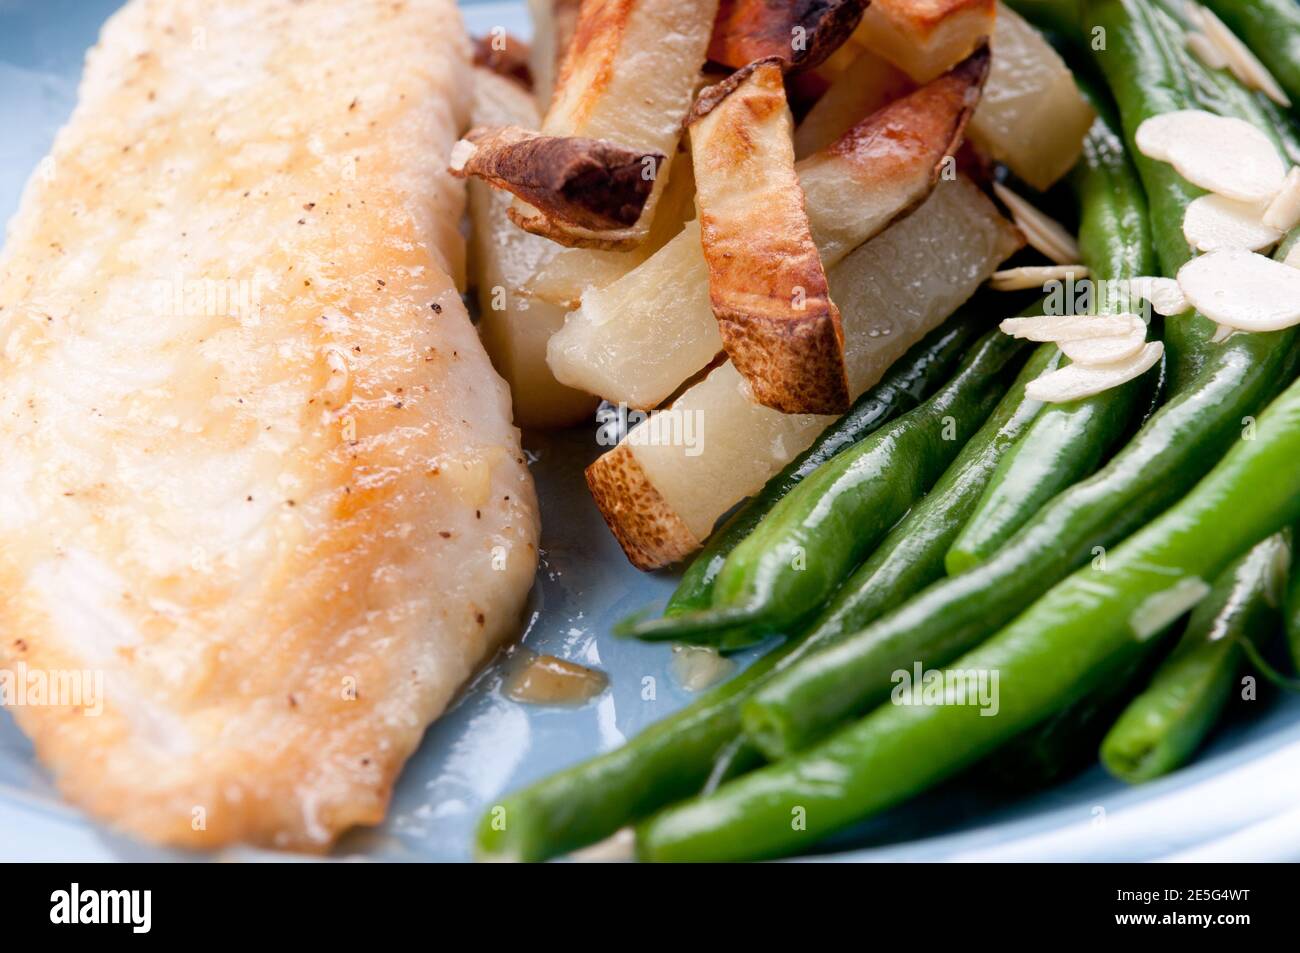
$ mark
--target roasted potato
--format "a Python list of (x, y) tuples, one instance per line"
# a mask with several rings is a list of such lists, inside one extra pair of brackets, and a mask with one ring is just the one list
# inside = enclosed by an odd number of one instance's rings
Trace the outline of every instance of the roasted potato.
[(709, 272), (710, 303), (727, 353), (758, 403), (789, 413), (843, 413), (849, 403), (839, 311), (830, 298), (823, 264), (813, 239), (795, 166), (792, 116), (787, 105), (781, 58), (758, 60), (701, 94), (688, 122), (695, 173), (703, 252)]
[(682, 132), (682, 124), (694, 98), (717, 12), (718, 0), (585, 0), (579, 11), (575, 34), (564, 60), (553, 99), (541, 128), (543, 136), (594, 139), (616, 144), (640, 155), (662, 155), (666, 159), (654, 169), (653, 188), (637, 221), (624, 227), (591, 228), (580, 226), (520, 199), (512, 207), (512, 216), (521, 227), (567, 246), (630, 250), (645, 241)]
[[(641, 569), (658, 569), (687, 557), (712, 530), (717, 519), (735, 503), (753, 493), (813, 440), (833, 417), (783, 414), (750, 400), (747, 383), (728, 362), (685, 391), (668, 410), (682, 423), (638, 434), (639, 428), (588, 468), (587, 479), (600, 509), (631, 561)], [(941, 183), (921, 208), (851, 254), (828, 274), (831, 291), (841, 302), (851, 394), (855, 396), (878, 381), (890, 364), (964, 302), (1021, 243), (1021, 238), (978, 187), (964, 178)], [(662, 438), (690, 433), (692, 440)]]
[[(639, 408), (656, 407), (723, 348), (711, 306), (708, 281), (698, 225), (692, 224), (650, 259), (614, 283), (585, 295), (581, 307), (568, 316), (564, 328), (553, 337), (548, 356), (557, 380)], [(812, 235), (827, 269), (922, 201), (945, 169), (957, 169), (951, 161), (987, 68), (987, 53), (978, 52), (950, 73), (858, 122), (833, 145), (796, 164)], [(757, 201), (748, 210), (761, 221), (766, 209)]]
[(545, 211), (551, 219), (571, 227), (595, 231), (625, 228), (638, 222), (665, 156), (656, 153), (642, 154), (607, 141), (570, 137), (551, 137), (515, 126), (474, 128), (456, 145), (451, 158), (451, 173), (461, 177), (474, 176)]
[[(479, 306), (479, 331), (495, 367), (511, 387), (516, 424), (525, 427), (564, 427), (590, 417), (597, 403), (595, 398), (557, 383), (546, 362), (546, 349), (551, 335), (563, 325), (565, 309), (526, 297), (519, 289), (554, 246), (550, 241), (520, 231), (507, 217), (511, 196), (477, 180), (469, 182), (469, 210), (471, 222), (470, 268)], [(518, 84), (482, 68), (476, 68), (473, 119), (478, 122), (535, 124), (540, 121), (533, 97)]]
[(722, 0), (708, 52), (710, 60), (735, 70), (761, 59), (778, 57), (788, 69), (799, 70), (814, 67), (823, 62), (852, 36), (870, 0)]
[(872, 0), (852, 38), (896, 65), (918, 82), (928, 82), (965, 58), (993, 34), (996, 11), (994, 0)]

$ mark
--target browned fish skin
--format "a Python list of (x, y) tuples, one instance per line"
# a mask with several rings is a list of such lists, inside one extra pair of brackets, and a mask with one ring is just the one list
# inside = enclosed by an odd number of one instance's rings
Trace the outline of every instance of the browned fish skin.
[(450, 148), (467, 122), (469, 47), (452, 0), (291, 2), (287, 0), (133, 0), (111, 19), (88, 58), (79, 107), (29, 186), (0, 260), (0, 668), (102, 671), (105, 706), (96, 718), (73, 706), (12, 709), (67, 796), (105, 822), (149, 840), (199, 848), (241, 841), (318, 851), (351, 826), (380, 821), (401, 765), (465, 679), (515, 627), (536, 566), (537, 508), (503, 385), (488, 363), (451, 277), (462, 269), (461, 188), (445, 171)]

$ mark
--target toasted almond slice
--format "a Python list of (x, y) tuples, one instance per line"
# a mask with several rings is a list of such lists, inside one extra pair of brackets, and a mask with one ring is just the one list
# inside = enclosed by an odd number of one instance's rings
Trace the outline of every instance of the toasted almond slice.
[(1189, 4), (1189, 8), (1199, 7), (1195, 14), (1204, 33), (1219, 50), (1233, 74), (1247, 86), (1261, 91), (1275, 102), (1289, 109), (1292, 102), (1269, 71), (1250, 49), (1212, 10), (1198, 4)]
[(1136, 325), (1127, 335), (1059, 342), (1060, 349), (1073, 363), (1092, 366), (1107, 365), (1127, 361), (1140, 353), (1146, 343), (1147, 327), (1139, 320)]
[(1191, 183), (1219, 195), (1250, 203), (1270, 202), (1282, 188), (1287, 170), (1274, 144), (1267, 135), (1250, 123), (1234, 117), (1222, 117), (1203, 111), (1194, 110), (1169, 113), (1147, 119), (1139, 128), (1136, 137), (1139, 150), (1149, 157), (1171, 163), (1179, 173)]
[(1059, 265), (1057, 266), (1037, 266), (1014, 268), (997, 272), (990, 278), (990, 287), (997, 291), (1015, 291), (1042, 288), (1049, 282), (1056, 281), (1078, 280), (1088, 277), (1089, 271), (1084, 265)]
[(1289, 232), (1300, 224), (1300, 167), (1293, 167), (1288, 174), (1282, 189), (1265, 211), (1262, 221), (1265, 226), (1276, 229), (1284, 233)]
[(1228, 249), (1208, 253), (1187, 263), (1179, 272), (1178, 281), (1191, 304), (1205, 316), (1219, 324), (1239, 330), (1255, 332), (1275, 331), (1300, 324), (1300, 271), (1260, 255), (1237, 249)]
[(1160, 114), (1143, 121), (1136, 131), (1135, 142), (1139, 151), (1147, 157), (1164, 162), (1171, 161), (1177, 143), (1189, 137), (1203, 140), (1212, 138), (1220, 132), (1223, 118), (1203, 110), (1180, 110)]
[(831, 300), (822, 261), (814, 243), (795, 166), (792, 136), (793, 121), (786, 99), (781, 59), (759, 60), (701, 94), (689, 121), (703, 249), (708, 268), (711, 304), (727, 354), (748, 383), (756, 402), (787, 413), (839, 414), (847, 411), (850, 401), (839, 310)]
[(1084, 315), (1050, 316), (1005, 319), (999, 326), (1000, 330), (1013, 337), (1036, 342), (1049, 343), (1075, 342), (1128, 336), (1140, 330), (1145, 337), (1145, 324), (1138, 316), (1130, 314), (1091, 316)]
[(1228, 68), (1228, 61), (1222, 50), (1203, 33), (1198, 31), (1191, 31), (1187, 34), (1186, 43), (1188, 48), (1205, 66), (1215, 70)]
[(790, 69), (809, 69), (822, 63), (851, 37), (858, 26), (869, 0), (792, 0), (779, 4), (764, 0), (722, 0), (708, 51), (710, 60), (733, 69), (740, 69), (757, 60), (777, 57)]
[(459, 177), (477, 176), (497, 188), (508, 191), (559, 221), (585, 230), (617, 230), (635, 225), (654, 187), (658, 169), (665, 159), (661, 153), (642, 153), (603, 140), (551, 137), (518, 127), (472, 129), (453, 149), (450, 161), (451, 172)]
[(995, 194), (1011, 212), (1015, 222), (1025, 236), (1030, 245), (1058, 264), (1067, 265), (1081, 260), (1081, 252), (1077, 241), (1064, 226), (1041, 211), (1027, 200), (999, 183), (994, 183)]
[(1026, 394), (1030, 399), (1051, 403), (1067, 403), (1091, 397), (1136, 379), (1158, 364), (1164, 353), (1163, 343), (1157, 341), (1146, 344), (1136, 356), (1118, 363), (1092, 366), (1076, 363), (1046, 374), (1026, 385)]
[(1176, 279), (1160, 277), (1140, 277), (1128, 280), (1127, 284), (1129, 291), (1134, 295), (1149, 302), (1154, 310), (1163, 316), (1181, 315), (1192, 308)]
[(1263, 224), (1264, 207), (1258, 204), (1243, 203), (1218, 195), (1206, 195), (1195, 200), (1188, 206), (1183, 225), (1184, 234), (1189, 243), (1198, 250), (1204, 252), (1227, 248), (1239, 248), (1256, 251), (1276, 244), (1282, 236), (1282, 231)]

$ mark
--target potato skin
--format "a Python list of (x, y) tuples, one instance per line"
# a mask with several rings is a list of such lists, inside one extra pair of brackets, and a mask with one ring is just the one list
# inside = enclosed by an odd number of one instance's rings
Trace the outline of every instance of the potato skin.
[[(788, 70), (808, 70), (822, 63), (854, 33), (870, 0), (722, 0), (709, 49), (709, 59), (732, 69), (739, 69), (754, 61), (771, 57), (780, 57)], [(794, 41), (796, 29), (803, 29), (802, 42), (797, 48)]]
[(781, 59), (773, 57), (753, 63), (701, 94), (690, 121), (703, 249), (709, 270), (711, 303), (726, 350), (757, 402), (785, 413), (839, 414), (850, 405), (839, 312), (830, 298), (825, 270), (813, 239), (795, 166), (791, 132), (793, 123), (785, 96)]

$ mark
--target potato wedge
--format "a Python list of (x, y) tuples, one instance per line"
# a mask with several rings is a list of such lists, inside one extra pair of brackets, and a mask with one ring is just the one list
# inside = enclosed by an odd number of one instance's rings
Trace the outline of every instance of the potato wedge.
[[(639, 438), (635, 427), (620, 445), (594, 462), (587, 470), (599, 507), (633, 564), (648, 571), (681, 560), (709, 535), (717, 519), (735, 503), (754, 492), (814, 439), (833, 417), (784, 414), (753, 402), (739, 373), (728, 363), (713, 370), (704, 380), (687, 389), (666, 412), (695, 415), (694, 427), (659, 427), (659, 433), (694, 433), (694, 442)], [(1019, 235), (974, 184), (963, 178), (941, 184), (918, 210), (854, 252), (829, 273), (832, 294), (841, 296), (850, 387), (855, 396), (876, 383), (897, 357), (960, 306), (994, 270), (1023, 244)], [(620, 489), (635, 472), (636, 497)]]
[(528, 202), (547, 213), (552, 219), (577, 228), (596, 230), (625, 228), (638, 222), (664, 157), (657, 153), (640, 153), (607, 141), (572, 137), (551, 137), (515, 126), (474, 128), (452, 149), (451, 172), (458, 177), (477, 177)]
[(800, 70), (815, 67), (823, 62), (852, 36), (870, 0), (722, 0), (708, 51), (709, 60), (736, 70), (760, 59), (775, 57), (783, 61), (787, 69)]
[(567, 246), (630, 250), (645, 241), (682, 132), (681, 127), (693, 100), (718, 8), (718, 0), (585, 0), (580, 7), (575, 34), (562, 66), (555, 93), (540, 130), (546, 137), (600, 139), (643, 155), (657, 154), (667, 157), (657, 169), (652, 190), (636, 222), (624, 227), (592, 228), (578, 225), (518, 198), (512, 207), (513, 219), (523, 228)]
[[(563, 325), (566, 310), (520, 295), (519, 288), (554, 245), (545, 239), (520, 231), (508, 218), (511, 196), (480, 181), (469, 182), (469, 212), (471, 221), (470, 268), (479, 306), (478, 329), (495, 367), (511, 388), (516, 425), (523, 427), (564, 427), (592, 417), (597, 399), (557, 383), (546, 362), (546, 349), (551, 335)], [(517, 83), (482, 68), (474, 69), (475, 95), (472, 113), (475, 122), (533, 124), (541, 121), (533, 97)]]
[(853, 37), (854, 41), (877, 53), (900, 68), (918, 83), (928, 82), (968, 56), (994, 32), (995, 0), (873, 0)]
[(703, 252), (709, 271), (710, 302), (726, 351), (736, 369), (747, 380), (755, 401), (786, 413), (842, 414), (849, 406), (839, 311), (831, 300), (823, 265), (813, 240), (796, 171), (792, 139), (793, 121), (786, 99), (781, 58), (773, 57), (754, 62), (701, 94), (688, 122), (695, 173)]
[[(697, 225), (690, 225), (655, 255), (618, 281), (586, 295), (553, 339), (548, 356), (553, 371), (562, 382), (644, 410), (658, 405), (722, 350), (722, 342), (710, 304), (708, 279)], [(860, 121), (833, 145), (796, 164), (812, 234), (826, 270), (925, 199), (959, 143), (989, 62), (982, 50), (948, 74)]]
[(827, 268), (833, 267), (839, 260), (925, 199), (942, 173), (956, 174), (955, 158), (989, 73), (990, 54), (983, 46), (944, 75), (867, 116), (828, 147), (797, 164), (815, 240)]
[(971, 122), (970, 139), (993, 158), (1008, 165), (1019, 177), (1041, 192), (1052, 186), (1074, 166), (1082, 152), (1084, 139), (1096, 115), (1078, 89), (1071, 71), (1055, 50), (1038, 31), (1013, 11), (999, 3), (993, 43), (994, 59), (984, 97)]
[(531, 90), (533, 86), (533, 80), (530, 63), (531, 49), (529, 44), (507, 33), (499, 32), (473, 39), (473, 66), (486, 68), (499, 75), (517, 82)]
[(855, 46), (856, 53), (851, 62), (835, 74), (828, 89), (810, 110), (796, 129), (794, 139), (796, 158), (803, 159), (832, 144), (864, 117), (871, 115), (889, 103), (911, 92), (916, 87), (907, 75), (877, 54)]
[(574, 34), (581, 0), (527, 0), (533, 27), (533, 34), (529, 56), (530, 72), (533, 78), (533, 90), (538, 108), (543, 116), (549, 107), (560, 66)]
[(579, 308), (582, 295), (587, 291), (608, 286), (640, 265), (680, 233), (685, 223), (695, 216), (695, 185), (692, 163), (687, 155), (674, 162), (663, 194), (656, 207), (650, 231), (645, 241), (635, 249), (625, 252), (582, 248), (566, 248), (552, 243), (554, 253), (542, 263), (523, 289), (524, 293), (569, 310)]

